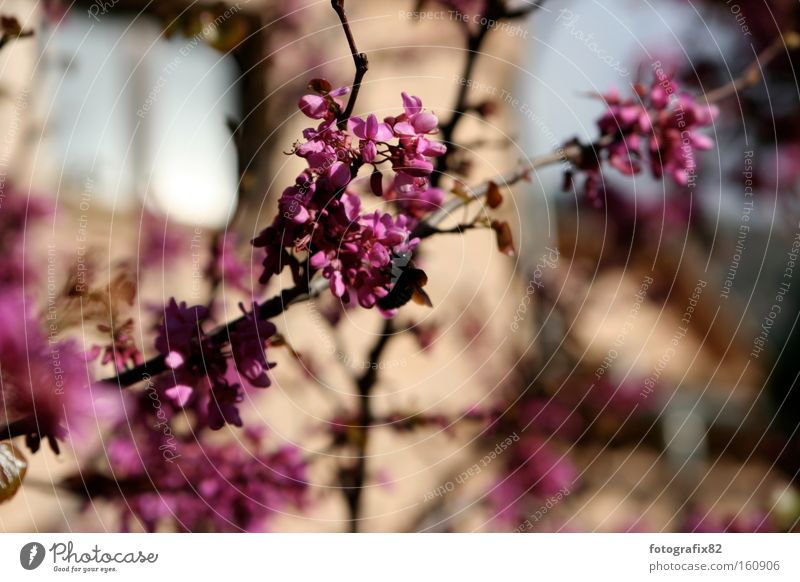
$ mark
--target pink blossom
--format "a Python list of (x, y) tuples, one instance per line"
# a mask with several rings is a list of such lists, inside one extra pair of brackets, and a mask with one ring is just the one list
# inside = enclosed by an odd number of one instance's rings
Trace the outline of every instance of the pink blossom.
[(191, 408), (200, 420), (215, 430), (227, 424), (243, 426), (239, 406), (244, 400), (244, 387), (241, 381), (243, 376), (249, 386), (260, 388), (268, 387), (270, 382), (266, 372), (275, 365), (266, 360), (264, 348), (270, 336), (275, 333), (275, 325), (258, 317), (258, 304), (254, 303), (252, 311), (246, 312), (243, 319), (231, 328), (228, 337), (218, 334), (211, 336), (202, 328), (208, 315), (207, 307), (199, 306), (190, 307), (184, 302), (178, 303), (172, 298), (165, 309), (164, 322), (159, 326), (156, 347), (162, 354), (171, 372), (159, 378), (158, 386), (175, 408)]
[(299, 508), (307, 505), (308, 485), (306, 462), (298, 449), (290, 445), (268, 448), (261, 435), (252, 431), (247, 432), (243, 441), (221, 444), (204, 443), (193, 438), (186, 439), (178, 438), (165, 439), (157, 432), (138, 429), (132, 433), (123, 429), (107, 444), (108, 458), (117, 480), (116, 493), (100, 491), (94, 494), (107, 494), (113, 501), (121, 517), (123, 531), (128, 531), (137, 523), (147, 531), (164, 529), (193, 532), (207, 532), (266, 531), (273, 516), (292, 507)]
[(360, 149), (364, 162), (369, 163), (374, 162), (377, 155), (377, 144), (391, 140), (394, 136), (391, 128), (385, 123), (378, 122), (377, 118), (374, 114), (370, 114), (366, 120), (356, 117), (352, 117), (349, 121), (350, 130), (354, 135), (360, 139)]
[(254, 302), (251, 311), (247, 312), (241, 303), (240, 307), (245, 314), (245, 318), (234, 327), (230, 334), (232, 356), (238, 370), (252, 386), (262, 388), (270, 387), (270, 382), (267, 371), (276, 365), (266, 360), (265, 348), (270, 337), (275, 334), (276, 328), (274, 324), (258, 317), (259, 305)]
[(666, 172), (680, 187), (690, 185), (697, 168), (696, 152), (713, 148), (713, 140), (697, 130), (711, 125), (718, 112), (715, 106), (698, 102), (689, 94), (680, 90), (676, 81), (658, 68), (649, 90), (641, 85), (636, 85), (634, 98), (622, 99), (615, 89), (601, 96), (608, 109), (598, 122), (602, 140), (612, 140), (595, 151), (597, 158), (584, 159), (579, 169), (586, 171), (586, 191), (591, 196), (595, 196), (600, 186), (599, 163), (604, 157), (609, 164), (624, 175), (633, 175), (641, 172), (643, 164), (647, 164), (653, 176), (660, 179)]
[(324, 119), (329, 120), (335, 118), (337, 112), (343, 105), (342, 101), (338, 98), (349, 93), (349, 88), (345, 87), (341, 87), (330, 91), (319, 94), (309, 94), (302, 97), (299, 101), (298, 106), (305, 115), (313, 119)]
[(112, 419), (116, 413), (120, 394), (112, 392), (117, 398), (108, 398), (105, 387), (91, 385), (90, 366), (86, 354), (79, 351), (75, 343), (46, 337), (40, 321), (36, 318), (31, 300), (25, 297), (20, 289), (5, 289), (0, 294), (0, 370), (2, 374), (0, 385), (0, 409), (11, 422), (25, 422), (26, 443), (34, 451), (38, 450), (42, 439), (46, 439), (55, 452), (59, 451), (58, 440), (65, 440), (69, 432), (80, 437), (99, 419)]
[[(303, 130), (305, 142), (297, 145), (293, 153), (306, 160), (308, 166), (283, 193), (278, 203), (280, 212), (276, 219), (252, 241), (255, 247), (266, 249), (260, 283), (266, 283), (288, 265), (298, 282), (302, 266), (298, 257), (306, 254), (310, 267), (328, 279), (331, 293), (345, 303), (355, 302), (368, 309), (389, 293), (392, 286), (392, 261), (399, 255), (412, 252), (418, 242), (409, 236), (417, 218), (442, 202), (445, 193), (428, 185), (434, 166), (431, 159), (444, 153), (446, 147), (426, 136), (436, 132), (438, 121), (435, 116), (424, 111), (420, 99), (403, 93), (403, 113), (380, 122), (375, 115), (350, 118), (347, 130), (339, 129), (333, 116), (323, 116), (320, 126)], [(391, 164), (395, 172), (395, 188), (404, 190), (402, 196), (396, 195), (398, 215), (376, 212), (362, 215), (360, 198), (348, 189), (360, 166), (370, 163), (374, 168), (383, 163)], [(311, 83), (324, 95), (328, 82), (317, 80)], [(316, 104), (316, 111), (322, 107), (317, 100), (306, 100), (305, 106)], [(382, 187), (374, 189), (381, 195)]]

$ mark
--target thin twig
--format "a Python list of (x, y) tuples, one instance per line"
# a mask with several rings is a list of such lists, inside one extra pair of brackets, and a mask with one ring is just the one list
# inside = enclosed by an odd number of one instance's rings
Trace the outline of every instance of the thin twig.
[(336, 12), (340, 20), (348, 42), (356, 70), (351, 92), (345, 109), (341, 112), (337, 118), (337, 124), (340, 129), (344, 129), (347, 121), (351, 116), (355, 106), (363, 79), (368, 69), (368, 59), (366, 54), (358, 51), (355, 41), (344, 7), (344, 0), (331, 0), (332, 7)]
[(706, 93), (706, 100), (710, 103), (714, 103), (739, 92), (758, 83), (762, 76), (761, 70), (781, 54), (785, 54), (785, 49), (797, 49), (800, 45), (800, 35), (794, 32), (790, 32), (778, 38), (768, 47), (758, 55), (756, 60), (750, 64), (738, 78), (726, 85)]
[(343, 472), (342, 490), (348, 506), (350, 531), (356, 533), (359, 529), (359, 521), (361, 517), (361, 500), (367, 472), (367, 453), (369, 438), (369, 429), (374, 423), (371, 401), (373, 388), (377, 385), (379, 364), (382, 356), (390, 340), (394, 335), (393, 320), (387, 319), (379, 336), (368, 357), (369, 367), (356, 381), (359, 399), (358, 424), (354, 438), (357, 451), (356, 456), (356, 465), (352, 470)]
[(486, 23), (473, 32), (468, 32), (466, 51), (466, 59), (461, 76), (461, 81), (452, 114), (447, 123), (441, 127), (442, 142), (449, 147), (444, 154), (437, 159), (435, 172), (431, 177), (432, 186), (438, 186), (442, 177), (447, 171), (448, 163), (455, 150), (453, 139), (456, 128), (469, 108), (467, 102), (470, 84), (466, 81), (472, 78), (475, 65), (484, 41), (493, 24), (504, 19), (511, 19), (525, 17), (543, 5), (546, 0), (540, 0), (528, 6), (509, 11), (502, 2), (495, 0), (488, 3), (484, 19)]

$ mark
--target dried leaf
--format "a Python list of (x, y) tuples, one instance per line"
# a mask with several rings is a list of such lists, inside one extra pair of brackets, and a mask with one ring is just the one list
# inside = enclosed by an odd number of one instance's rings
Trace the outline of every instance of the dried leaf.
[(503, 201), (503, 197), (501, 193), (498, 185), (494, 182), (490, 180), (488, 187), (486, 196), (487, 204), (491, 209), (496, 209), (501, 205)]
[(133, 277), (133, 273), (127, 270), (123, 270), (108, 284), (108, 297), (113, 307), (117, 301), (121, 301), (132, 307), (137, 293), (137, 282)]
[(324, 79), (316, 78), (310, 81), (308, 85), (308, 89), (316, 93), (323, 95), (328, 94), (332, 90), (332, 86), (329, 81)]
[(498, 248), (500, 252), (509, 256), (514, 256), (515, 254), (512, 231), (509, 225), (506, 221), (500, 221), (494, 220), (491, 224), (492, 229), (495, 230)]
[(458, 197), (463, 200), (471, 200), (472, 197), (466, 185), (459, 181), (457, 181), (453, 187), (451, 192)]
[(12, 36), (20, 36), (22, 32), (22, 28), (19, 22), (16, 17), (10, 16), (0, 16), (0, 29), (2, 29), (2, 33)]

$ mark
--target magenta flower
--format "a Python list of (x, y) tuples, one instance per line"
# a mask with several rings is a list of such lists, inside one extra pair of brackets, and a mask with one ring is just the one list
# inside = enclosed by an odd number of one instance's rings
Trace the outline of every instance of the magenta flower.
[(53, 209), (49, 201), (37, 196), (27, 195), (19, 190), (11, 183), (5, 183), (0, 190), (0, 251), (0, 284), (13, 287), (27, 283), (36, 282), (41, 276), (42, 271), (33, 268), (31, 264), (25, 261), (26, 253), (25, 238), (31, 236), (30, 229), (37, 224), (44, 218), (52, 214)]
[[(278, 203), (280, 212), (276, 219), (252, 241), (255, 247), (266, 249), (260, 282), (266, 283), (288, 265), (298, 282), (303, 267), (298, 257), (308, 256), (310, 267), (328, 279), (331, 293), (345, 303), (356, 302), (364, 308), (374, 307), (381, 298), (387, 296), (393, 284), (393, 261), (397, 256), (412, 252), (418, 241), (411, 240), (410, 233), (417, 219), (443, 202), (444, 192), (429, 187), (429, 177), (435, 167), (431, 160), (447, 151), (443, 144), (429, 139), (428, 135), (436, 132), (438, 121), (435, 116), (424, 111), (420, 99), (403, 93), (403, 113), (380, 122), (375, 115), (350, 118), (347, 131), (337, 128), (334, 115), (322, 115), (319, 127), (303, 130), (304, 142), (295, 147), (294, 154), (306, 160), (308, 166), (290, 187), (284, 191)], [(348, 189), (362, 164), (372, 164), (374, 176), (382, 177), (378, 165), (391, 163), (394, 172), (394, 195), (399, 216), (379, 212), (361, 216), (360, 198)], [(318, 99), (307, 99), (302, 106), (320, 116), (324, 107)], [(322, 98), (326, 96), (327, 81), (315, 80), (311, 84)], [(373, 185), (373, 191), (381, 196), (382, 186)], [(326, 100), (328, 111), (336, 108)], [(387, 148), (379, 153), (378, 146)]]
[[(308, 483), (306, 461), (296, 447), (289, 445), (269, 449), (260, 433), (246, 430), (243, 442), (216, 444), (204, 443), (194, 438), (184, 439), (138, 429), (131, 434), (125, 425), (107, 445), (109, 463), (117, 479), (119, 489), (92, 491), (93, 496), (107, 495), (114, 503), (120, 515), (123, 531), (129, 531), (135, 524), (151, 532), (163, 529), (193, 532), (257, 532), (266, 530), (272, 517), (291, 508), (303, 508), (308, 502)], [(91, 483), (91, 475), (82, 478)]]
[(692, 96), (680, 90), (676, 81), (658, 69), (649, 91), (637, 84), (634, 98), (622, 99), (615, 89), (602, 96), (608, 109), (598, 122), (602, 140), (612, 140), (600, 148), (598, 159), (585, 161), (580, 169), (586, 172), (586, 190), (590, 197), (595, 196), (600, 187), (599, 160), (605, 157), (609, 164), (624, 175), (634, 175), (642, 170), (643, 161), (647, 161), (653, 177), (660, 178), (666, 173), (680, 186), (687, 186), (692, 180), (697, 168), (696, 152), (713, 148), (713, 139), (696, 131), (701, 128), (711, 125), (718, 112), (714, 106), (696, 102)]
[(269, 339), (276, 331), (275, 325), (266, 320), (258, 318), (259, 306), (254, 301), (251, 312), (247, 312), (241, 303), (240, 307), (245, 315), (245, 319), (234, 327), (230, 334), (232, 356), (238, 370), (253, 387), (264, 388), (271, 386), (267, 371), (276, 365), (267, 361), (265, 349)]
[(244, 399), (244, 394), (240, 384), (230, 383), (226, 381), (218, 380), (213, 386), (210, 392), (210, 399), (207, 405), (208, 423), (209, 427), (213, 430), (219, 430), (226, 424), (230, 424), (241, 428), (243, 424), (238, 406)]
[(378, 122), (377, 118), (374, 114), (370, 114), (366, 120), (356, 117), (352, 117), (349, 121), (350, 131), (361, 140), (360, 145), (360, 149), (364, 162), (369, 163), (373, 163), (377, 155), (377, 143), (389, 141), (395, 136), (388, 124)]
[(535, 499), (534, 504), (560, 492), (572, 491), (579, 472), (570, 460), (541, 437), (523, 435), (513, 450), (502, 454), (509, 455), (504, 475), (491, 491), (490, 498), (496, 510), (496, 518), (510, 524), (517, 524), (524, 520), (525, 509), (531, 498)]
[(159, 378), (158, 386), (175, 409), (189, 408), (212, 429), (216, 430), (227, 424), (243, 426), (238, 406), (244, 401), (244, 391), (239, 374), (245, 378), (249, 386), (268, 387), (270, 382), (266, 372), (275, 365), (266, 360), (264, 348), (268, 340), (275, 332), (275, 325), (265, 320), (256, 319), (259, 306), (254, 303), (253, 311), (245, 314), (245, 318), (231, 329), (229, 337), (209, 336), (202, 328), (209, 313), (204, 306), (188, 307), (185, 302), (178, 303), (172, 298), (165, 309), (164, 322), (159, 326), (156, 347), (164, 355), (166, 365), (172, 372)]
[(112, 334), (113, 340), (110, 344), (105, 346), (102, 350), (101, 364), (105, 365), (109, 363), (113, 362), (117, 373), (123, 372), (130, 366), (136, 366), (141, 365), (144, 361), (141, 351), (137, 348), (133, 336), (133, 330), (134, 324), (133, 319), (129, 319), (113, 330), (109, 326), (102, 324), (98, 325), (98, 329), (104, 333)]
[(168, 366), (174, 369), (182, 365), (196, 354), (205, 335), (202, 331), (202, 325), (208, 316), (208, 309), (203, 306), (188, 307), (185, 302), (178, 303), (172, 297), (164, 310), (164, 320), (158, 328), (158, 334), (155, 341), (155, 347), (165, 356)]
[(46, 337), (40, 321), (36, 318), (31, 301), (25, 298), (21, 289), (7, 289), (0, 292), (0, 402), (0, 409), (9, 422), (24, 423), (27, 444), (32, 451), (38, 450), (42, 439), (46, 439), (55, 453), (59, 452), (58, 440), (65, 440), (68, 434), (81, 436), (99, 419), (111, 419), (116, 413), (120, 395), (116, 393), (116, 399), (109, 398), (102, 386), (92, 386), (90, 379), (90, 365), (85, 354), (79, 351), (74, 343)]
[(338, 98), (349, 93), (349, 88), (345, 87), (341, 87), (336, 89), (328, 91), (322, 91), (318, 94), (309, 94), (302, 97), (299, 101), (298, 105), (301, 111), (307, 116), (313, 119), (322, 119), (329, 120), (335, 118), (344, 103)]
[(417, 221), (432, 212), (441, 208), (445, 197), (444, 191), (439, 188), (430, 187), (427, 178), (415, 178), (405, 174), (396, 174), (393, 187), (387, 194), (387, 199), (394, 201), (399, 208), (407, 215)]
[(438, 119), (434, 114), (423, 111), (421, 99), (415, 96), (410, 96), (404, 92), (402, 95), (404, 110), (404, 115), (394, 120), (393, 129), (398, 136), (415, 136), (438, 132)]
[[(392, 257), (413, 250), (420, 241), (410, 238), (410, 230), (407, 218), (401, 215), (394, 219), (388, 214), (377, 212), (363, 216), (355, 222), (344, 229), (338, 245), (327, 250), (321, 250), (312, 255), (310, 262), (315, 269), (322, 270), (323, 276), (329, 279), (331, 292), (346, 303), (350, 303), (352, 291), (361, 307), (372, 308), (379, 299), (387, 295), (391, 279), (391, 265)], [(357, 210), (361, 204), (356, 204), (357, 198), (352, 195), (353, 206)]]

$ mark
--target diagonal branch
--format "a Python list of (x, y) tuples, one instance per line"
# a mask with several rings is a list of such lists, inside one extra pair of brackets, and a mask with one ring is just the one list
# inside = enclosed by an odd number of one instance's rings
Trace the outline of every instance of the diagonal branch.
[[(305, 298), (311, 297), (320, 291), (310, 291), (308, 282), (314, 273), (309, 273), (302, 282), (293, 287), (285, 289), (279, 294), (261, 304), (258, 315), (262, 319), (269, 319), (281, 314), (291, 305)], [(147, 378), (168, 371), (163, 355), (159, 355), (137, 366), (115, 376), (104, 379), (103, 382), (126, 387), (137, 383)], [(245, 315), (221, 325), (208, 335), (213, 340), (222, 340), (228, 337), (235, 326), (244, 320)]]

